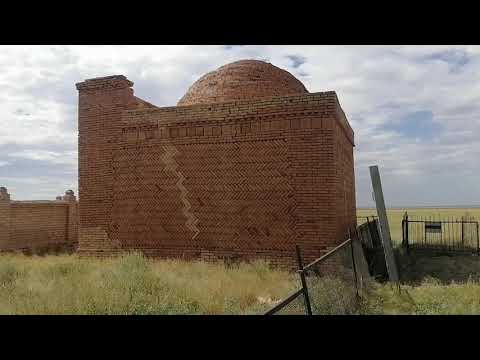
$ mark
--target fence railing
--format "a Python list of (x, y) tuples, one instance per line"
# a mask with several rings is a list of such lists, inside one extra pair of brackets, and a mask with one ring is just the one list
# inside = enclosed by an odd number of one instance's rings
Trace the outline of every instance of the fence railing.
[[(321, 277), (320, 268), (322, 264), (346, 247), (351, 248), (353, 243), (352, 239), (349, 239), (344, 242), (324, 255), (304, 267), (303, 267), (300, 247), (296, 246), (296, 251), (299, 269), (296, 271), (299, 274), (301, 287), (296, 291), (274, 307), (265, 313), (265, 315), (270, 315), (283, 313), (286, 314), (299, 314), (303, 313), (306, 315), (318, 314), (318, 305), (314, 298), (318, 295), (315, 290), (319, 287), (319, 282)], [(355, 281), (355, 295), (358, 296), (358, 289)], [(356, 280), (356, 273), (355, 266), (351, 267), (355, 273), (354, 277)], [(338, 273), (335, 273), (336, 277), (340, 277)], [(351, 259), (355, 259), (353, 255)], [(309, 290), (314, 290), (313, 293)]]
[(402, 222), (402, 246), (406, 249), (407, 253), (413, 250), (431, 250), (447, 252), (471, 252), (480, 254), (479, 222), (470, 218), (442, 219), (431, 216), (430, 217), (412, 216), (405, 213)]
[(312, 315), (308, 290), (303, 272), (303, 265), (301, 253), (300, 249), (298, 245), (295, 246), (296, 251), (297, 261), (299, 269), (298, 272), (300, 276), (301, 288), (296, 291), (264, 314), (267, 315), (279, 314), (281, 313), (291, 315), (296, 315), (304, 313), (307, 315)]
[(297, 272), (300, 279), (300, 288), (268, 311), (264, 315), (285, 314), (301, 314), (310, 315), (347, 313), (358, 307), (364, 289), (372, 273), (367, 259), (364, 255), (364, 250), (378, 243), (378, 223), (374, 221), (365, 223), (349, 232), (347, 240), (305, 266), (303, 264), (301, 249), (296, 245), (296, 254), (298, 266)]
[(364, 219), (364, 220), (371, 219), (373, 222), (373, 220), (378, 218), (378, 216), (376, 215), (360, 216), (357, 215), (356, 218), (361, 220)]

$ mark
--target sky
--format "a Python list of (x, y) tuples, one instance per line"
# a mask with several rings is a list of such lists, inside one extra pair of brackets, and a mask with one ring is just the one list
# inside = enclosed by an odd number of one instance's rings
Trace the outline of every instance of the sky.
[(310, 92), (336, 91), (341, 105), (355, 133), (356, 145), (354, 149), (357, 207), (374, 206), (368, 166), (379, 165), (386, 206), (401, 206), (480, 205), (480, 142), (475, 138), (480, 126), (480, 46), (299, 46), (232, 46), (228, 45), (210, 46), (191, 45), (187, 46), (68, 46), (17, 46), (0, 46), (0, 186), (5, 186), (14, 200), (52, 200), (69, 188), (77, 192), (77, 111), (78, 93), (74, 84), (89, 78), (121, 74), (134, 82), (135, 95), (159, 106), (174, 106), (191, 84), (204, 74), (230, 62), (242, 59), (255, 59), (267, 61), (290, 72), (300, 80)]

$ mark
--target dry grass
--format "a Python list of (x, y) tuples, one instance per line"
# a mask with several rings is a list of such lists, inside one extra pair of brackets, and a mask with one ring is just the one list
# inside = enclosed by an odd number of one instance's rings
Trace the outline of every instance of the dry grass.
[[(0, 255), (0, 314), (261, 314), (273, 306), (275, 300), (283, 299), (299, 287), (298, 275), (271, 269), (263, 262), (228, 267), (224, 265), (199, 262), (186, 262), (175, 260), (149, 260), (138, 254), (131, 254), (120, 258), (105, 260), (79, 259), (75, 256), (63, 256), (29, 257), (18, 255)], [(401, 294), (388, 284), (375, 284), (368, 289), (360, 307), (354, 300), (354, 290), (352, 286), (338, 279), (327, 277), (309, 285), (314, 314), (480, 314), (480, 284), (475, 276), (480, 268), (480, 258), (463, 259), (442, 257), (432, 261), (427, 259), (413, 259), (411, 271), (419, 275), (424, 268), (425, 275), (408, 284), (403, 284)], [(426, 273), (444, 274), (457, 268), (462, 263), (462, 278), (455, 282), (432, 278)], [(281, 314), (303, 314), (303, 300), (301, 297)]]
[(438, 282), (442, 284), (447, 285), (453, 282), (457, 283), (480, 282), (480, 256), (473, 254), (464, 254), (466, 255), (454, 254), (449, 255), (443, 254), (437, 254), (430, 252), (411, 252), (409, 256), (399, 251), (397, 258), (399, 260), (401, 277), (405, 283), (412, 285), (418, 285), (426, 279), (434, 278)]
[[(249, 264), (230, 266), (220, 263), (188, 262), (177, 260), (149, 260), (138, 254), (130, 254), (118, 258), (101, 260), (97, 259), (81, 259), (73, 255), (49, 256), (0, 255), (0, 314), (261, 314), (299, 288), (298, 275), (276, 270), (272, 270), (266, 262), (260, 261)], [(353, 287), (333, 278), (326, 278), (311, 286), (312, 305), (315, 314), (480, 314), (480, 257), (434, 257), (411, 256), (401, 259), (403, 266), (401, 270), (404, 281), (401, 293), (387, 284), (374, 284), (367, 292), (360, 307), (353, 301)], [(460, 217), (468, 213), (480, 219), (480, 209), (408, 209), (410, 215), (438, 215), (448, 217)], [(405, 209), (388, 210), (392, 237), (398, 241), (401, 237), (401, 219)], [(282, 313), (303, 314), (303, 299), (299, 298)], [(358, 210), (359, 217), (375, 214), (374, 210)]]
[(382, 284), (374, 283), (368, 290), (368, 294), (365, 298), (361, 308), (361, 314), (404, 314), (419, 315), (480, 314), (480, 257), (473, 255), (436, 255), (432, 253), (413, 253), (409, 255), (399, 252), (398, 257), (402, 282), (401, 291), (389, 284)]
[(362, 306), (362, 314), (368, 314), (403, 315), (480, 315), (480, 283), (476, 281), (469, 281), (461, 283), (457, 283), (453, 282), (447, 285), (434, 278), (425, 278), (420, 286), (402, 285), (400, 294), (396, 288), (388, 284), (385, 285), (375, 284)]
[(270, 269), (267, 263), (261, 261), (250, 264), (241, 264), (235, 267), (227, 267), (222, 264), (212, 264), (200, 262), (186, 262), (175, 260), (158, 261), (146, 259), (138, 254), (131, 254), (120, 258), (105, 260), (79, 259), (75, 256), (61, 256), (29, 257), (18, 255), (0, 255), (0, 314), (251, 314), (262, 313), (272, 306), (273, 301), (287, 297), (298, 285), (298, 279), (290, 273)]

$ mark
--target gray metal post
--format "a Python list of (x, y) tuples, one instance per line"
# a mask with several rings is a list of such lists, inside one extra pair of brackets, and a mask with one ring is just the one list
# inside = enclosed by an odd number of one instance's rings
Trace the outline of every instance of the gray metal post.
[(369, 166), (373, 190), (374, 190), (374, 198), (376, 203), (376, 207), (379, 220), (380, 234), (384, 250), (389, 280), (396, 283), (399, 281), (398, 270), (394, 255), (390, 232), (384, 199), (378, 166)]

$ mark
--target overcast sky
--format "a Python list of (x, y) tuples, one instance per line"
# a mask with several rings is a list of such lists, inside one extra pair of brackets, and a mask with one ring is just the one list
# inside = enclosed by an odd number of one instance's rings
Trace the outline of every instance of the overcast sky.
[(133, 81), (136, 95), (159, 106), (174, 106), (192, 83), (205, 73), (227, 63), (241, 59), (262, 59), (287, 70), (303, 82), (310, 92), (335, 91), (355, 133), (355, 154), (357, 206), (373, 205), (368, 166), (379, 164), (387, 206), (450, 205), (480, 205), (480, 143), (476, 138), (480, 125), (480, 47), (476, 46), (0, 46), (0, 186), (6, 186), (13, 199), (53, 199), (71, 187), (77, 193), (77, 108), (78, 94), (74, 83), (93, 77), (123, 74)]

